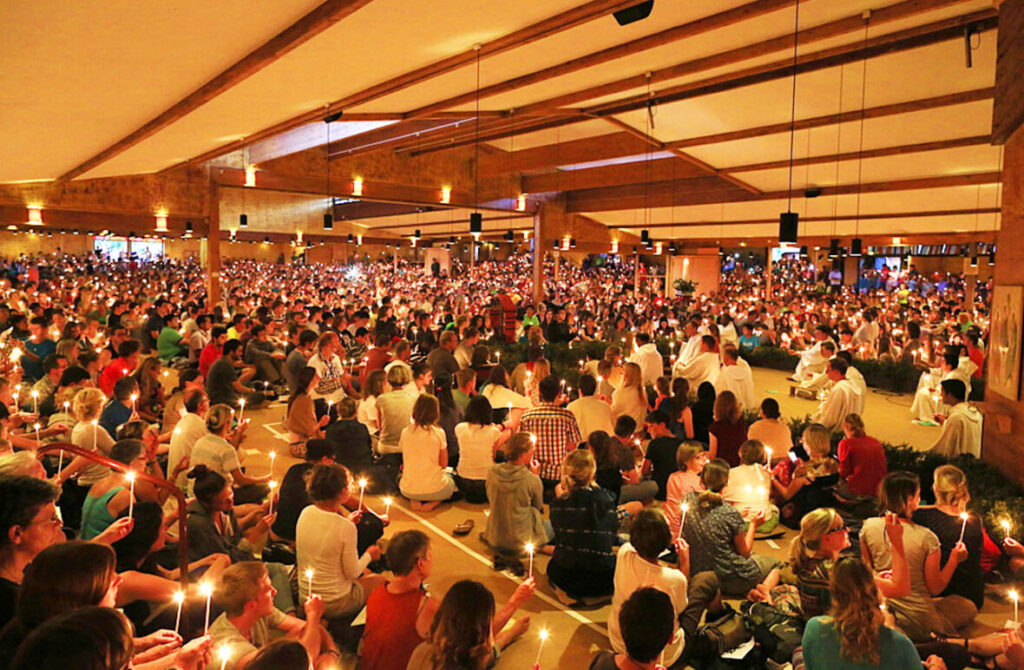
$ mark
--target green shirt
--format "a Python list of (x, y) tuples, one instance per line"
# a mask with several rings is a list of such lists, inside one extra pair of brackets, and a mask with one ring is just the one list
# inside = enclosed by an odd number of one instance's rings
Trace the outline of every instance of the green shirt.
[(164, 361), (168, 361), (184, 353), (184, 348), (179, 344), (183, 337), (180, 332), (165, 325), (159, 335), (157, 342), (157, 349), (159, 357)]

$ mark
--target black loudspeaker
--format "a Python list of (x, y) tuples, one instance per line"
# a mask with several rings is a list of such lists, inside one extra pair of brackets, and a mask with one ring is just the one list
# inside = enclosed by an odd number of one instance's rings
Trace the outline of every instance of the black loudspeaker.
[(804, 193), (806, 198), (815, 198), (820, 196), (822, 192), (821, 188), (817, 187), (811, 187), (806, 189), (805, 189)]
[[(185, 228), (185, 232), (191, 235), (194, 231), (194, 227), (192, 221), (186, 221)], [(74, 234), (78, 234), (78, 230), (74, 230)]]
[(575, 238), (571, 238), (570, 241), (570, 248), (574, 249), (576, 246), (576, 242)]
[(838, 238), (831, 238), (830, 243), (828, 254), (828, 258), (836, 258), (840, 255), (839, 242)]
[(509, 242), (513, 242), (514, 240), (514, 234), (512, 230), (508, 230), (505, 234), (505, 240)]
[(239, 228), (248, 228), (248, 219), (247, 214), (242, 213), (239, 218)]
[(333, 230), (333, 216), (329, 213), (325, 213), (323, 216), (323, 230)]
[(649, 230), (645, 230), (647, 229), (641, 231), (641, 241), (646, 244), (650, 239), (650, 235)]
[(850, 251), (850, 256), (855, 257), (859, 257), (863, 255), (862, 240), (861, 238), (854, 238), (852, 241)]
[(478, 212), (470, 213), (470, 233), (477, 234), (482, 233), (482, 214)]
[(615, 12), (612, 15), (620, 26), (624, 26), (637, 21), (643, 20), (649, 16), (653, 8), (654, 0), (646, 0), (637, 4)]
[(456, 242), (456, 237), (454, 236), (450, 236), (448, 242), (449, 240), (449, 244), (455, 244)]
[(349, 233), (347, 237), (347, 241), (350, 245), (351, 244), (354, 242), (354, 238), (353, 234)]
[(798, 232), (799, 214), (792, 212), (780, 213), (779, 228), (779, 242), (784, 243), (795, 244), (798, 239)]
[(412, 236), (414, 240), (420, 240), (421, 238), (421, 232), (419, 229), (415, 230), (413, 236)]
[(800, 257), (805, 258), (808, 256), (808, 247), (806, 246), (801, 246), (800, 248), (799, 255)]

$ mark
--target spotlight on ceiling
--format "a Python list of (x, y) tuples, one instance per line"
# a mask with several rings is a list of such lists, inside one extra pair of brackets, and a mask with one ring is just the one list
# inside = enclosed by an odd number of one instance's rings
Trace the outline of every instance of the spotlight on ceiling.
[(654, 0), (646, 0), (613, 13), (613, 17), (621, 27), (647, 18), (651, 13), (654, 4)]

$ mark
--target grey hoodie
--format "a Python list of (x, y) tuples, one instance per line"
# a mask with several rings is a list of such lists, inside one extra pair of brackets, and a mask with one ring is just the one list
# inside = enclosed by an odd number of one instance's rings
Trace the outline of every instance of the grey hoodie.
[(524, 551), (525, 544), (532, 543), (539, 547), (549, 541), (544, 525), (543, 512), (543, 486), (539, 477), (530, 472), (527, 467), (506, 462), (494, 465), (488, 473), (486, 481), (486, 490), (491, 506), (484, 537), (492, 547), (518, 553)]

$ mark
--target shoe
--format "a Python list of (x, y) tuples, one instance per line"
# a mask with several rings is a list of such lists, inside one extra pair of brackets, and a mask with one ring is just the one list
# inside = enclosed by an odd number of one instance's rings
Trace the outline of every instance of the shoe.
[(456, 536), (464, 536), (469, 534), (475, 526), (475, 521), (471, 519), (467, 519), (467, 520), (456, 525), (451, 533)]

